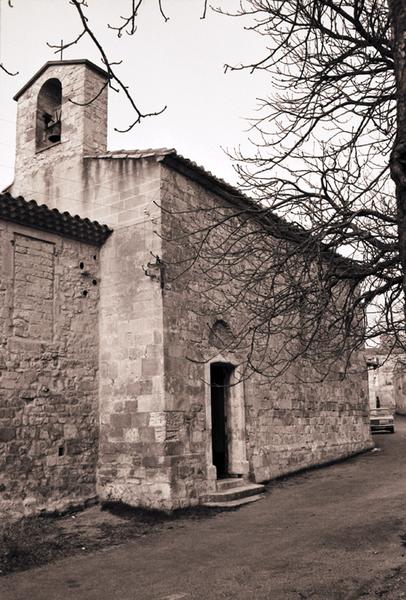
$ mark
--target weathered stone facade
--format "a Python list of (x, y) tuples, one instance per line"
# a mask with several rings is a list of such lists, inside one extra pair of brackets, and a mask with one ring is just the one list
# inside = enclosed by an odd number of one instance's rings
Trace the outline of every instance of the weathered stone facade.
[[(239, 372), (239, 366), (245, 361), (244, 350), (222, 348), (211, 335), (213, 322), (208, 322), (204, 305), (208, 298), (199, 294), (200, 271), (191, 285), (185, 285), (185, 278), (194, 278), (196, 271), (190, 270), (186, 276), (175, 280), (166, 287), (163, 294), (165, 384), (167, 409), (179, 413), (178, 447), (172, 458), (173, 473), (173, 493), (177, 505), (184, 505), (202, 496), (207, 489), (215, 491), (217, 472), (213, 466), (210, 403), (210, 365), (218, 362), (235, 366), (231, 382), (228, 416), (228, 474), (261, 482), (305, 468), (339, 459), (361, 451), (372, 445), (369, 430), (367, 375), (362, 352), (353, 357), (352, 374), (340, 380), (334, 377), (321, 383), (301, 383), (294, 371), (302, 369), (302, 365), (292, 365), (289, 373), (274, 380), (255, 374), (245, 378)], [(174, 229), (173, 221), (185, 210), (191, 211), (194, 230), (203, 229), (210, 205), (226, 205), (227, 201), (202, 185), (163, 165), (162, 170), (162, 227), (165, 240)], [(182, 256), (183, 249), (164, 241), (162, 259), (170, 265)], [(235, 314), (236, 323), (230, 321), (231, 331), (246, 315)], [(276, 337), (273, 344), (283, 344)]]
[[(8, 464), (1, 494), (3, 511), (9, 511), (13, 502), (20, 512), (59, 507), (93, 497), (120, 500), (134, 505), (170, 509), (199, 503), (207, 492), (215, 490), (219, 473), (213, 463), (211, 399), (213, 370), (220, 362), (229, 370), (232, 384), (226, 399), (228, 415), (228, 453), (225, 474), (259, 482), (306, 467), (341, 458), (372, 446), (369, 430), (366, 370), (345, 380), (318, 384), (289, 385), (284, 377), (269, 384), (259, 374), (240, 382), (238, 367), (244, 360), (243, 352), (218, 345), (212, 324), (199, 314), (199, 294), (192, 294), (182, 278), (171, 281), (167, 271), (174, 257), (173, 245), (166, 240), (173, 223), (170, 212), (181, 210), (185, 202), (191, 206), (223, 205), (236, 191), (171, 150), (105, 152), (107, 104), (104, 90), (94, 106), (80, 107), (66, 101), (73, 94), (88, 99), (105, 81), (102, 71), (85, 61), (62, 61), (48, 64), (18, 95), (19, 105), (16, 178), (10, 193), (33, 196), (53, 208), (70, 211), (109, 225), (114, 231), (98, 252), (85, 244), (56, 235), (4, 225), (4, 230), (15, 236), (16, 268), (11, 266), (9, 241), (5, 243), (4, 266), (6, 279), (17, 294), (2, 290), (4, 323), (2, 347), (9, 375), (0, 382), (9, 381), (1, 405), (0, 454)], [(62, 141), (37, 153), (34, 126), (37, 94), (48, 78), (58, 78), (62, 85)], [(84, 298), (80, 263), (90, 269), (97, 283)], [(227, 337), (227, 325), (219, 314), (219, 335)], [(33, 303), (29, 309), (23, 299), (33, 287)], [(15, 462), (19, 475), (12, 484), (9, 474)], [(182, 255), (182, 241), (175, 252)]]
[(5, 222), (0, 222), (1, 269), (0, 356), (0, 511), (17, 515), (35, 511), (61, 509), (71, 504), (78, 504), (95, 496), (98, 429), (98, 391), (97, 382), (98, 360), (98, 315), (99, 287), (83, 276), (82, 263), (98, 284), (99, 261), (98, 249), (92, 246)]

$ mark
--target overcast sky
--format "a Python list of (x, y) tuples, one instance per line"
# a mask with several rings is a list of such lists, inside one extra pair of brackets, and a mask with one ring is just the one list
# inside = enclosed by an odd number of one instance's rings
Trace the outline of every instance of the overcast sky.
[[(209, 12), (205, 20), (200, 19), (203, 3), (199, 0), (163, 0), (163, 5), (170, 19), (166, 24), (158, 13), (158, 0), (147, 0), (138, 20), (138, 29), (135, 36), (124, 35), (120, 40), (105, 24), (119, 24), (119, 16), (128, 14), (131, 0), (88, 0), (90, 21), (112, 60), (124, 59), (117, 72), (129, 86), (141, 109), (146, 112), (168, 107), (163, 115), (146, 120), (127, 134), (116, 134), (113, 127), (126, 127), (133, 119), (123, 95), (109, 91), (109, 149), (126, 148), (175, 147), (178, 152), (202, 165), (210, 171), (232, 183), (236, 181), (232, 166), (221, 148), (232, 149), (241, 144), (247, 146), (249, 124), (247, 118), (255, 114), (256, 98), (267, 95), (270, 83), (267, 75), (244, 72), (224, 73), (224, 63), (239, 64), (264, 55), (265, 40), (244, 28), (249, 22)], [(1, 189), (13, 180), (16, 104), (11, 98), (46, 61), (58, 59), (45, 42), (70, 41), (81, 31), (76, 9), (66, 0), (13, 0), (13, 8), (9, 8), (7, 0), (1, 0), (1, 21), (0, 60), (8, 69), (19, 71), (17, 77), (8, 77), (0, 71), (0, 183)], [(87, 58), (101, 65), (97, 52), (88, 41), (65, 50), (64, 59)], [(223, 1), (229, 7), (236, 4), (234, 0)]]

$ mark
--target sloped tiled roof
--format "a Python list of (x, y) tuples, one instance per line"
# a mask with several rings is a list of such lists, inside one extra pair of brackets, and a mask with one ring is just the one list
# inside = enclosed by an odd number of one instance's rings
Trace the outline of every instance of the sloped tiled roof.
[(113, 231), (106, 225), (102, 225), (95, 221), (91, 221), (87, 218), (82, 218), (77, 215), (73, 216), (67, 212), (62, 213), (55, 208), (51, 209), (45, 205), (38, 205), (35, 200), (26, 201), (22, 196), (15, 198), (8, 193), (2, 193), (0, 196), (0, 218), (9, 221), (22, 225), (56, 234), (90, 244), (96, 246), (101, 246)]

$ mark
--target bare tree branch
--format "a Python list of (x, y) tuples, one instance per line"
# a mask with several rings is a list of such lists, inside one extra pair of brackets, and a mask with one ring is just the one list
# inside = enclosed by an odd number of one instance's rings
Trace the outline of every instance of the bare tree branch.
[[(404, 39), (406, 32), (406, 12), (401, 1), (393, 0), (394, 8), (376, 0), (243, 0), (236, 14), (219, 11), (231, 16), (254, 19), (249, 29), (263, 36), (268, 51), (254, 61), (224, 68), (234, 70), (263, 71), (269, 75), (270, 96), (261, 99), (258, 117), (251, 122), (252, 154), (234, 153), (243, 192), (254, 199), (222, 208), (172, 205), (171, 231), (178, 230), (165, 239), (172, 249), (168, 254), (167, 277), (199, 290), (208, 320), (220, 315), (235, 326), (234, 349), (245, 342), (251, 369), (273, 377), (287, 370), (295, 361), (312, 360), (321, 377), (327, 376), (337, 360), (348, 359), (367, 342), (389, 333), (400, 347), (405, 345), (406, 203), (406, 74), (403, 88), (399, 82), (405, 72)], [(270, 353), (273, 339), (284, 338), (283, 349)], [(405, 124), (399, 137), (399, 109)], [(392, 51), (398, 42), (399, 57)], [(253, 213), (252, 204), (257, 207), (257, 217)], [(176, 243), (182, 247), (181, 255), (176, 249)], [(396, 182), (397, 199), (391, 178)], [(192, 274), (200, 269), (199, 279)], [(338, 256), (343, 251), (348, 259)]]
[(205, 19), (207, 14), (208, 4), (208, 0), (204, 0), (203, 10), (202, 14), (200, 18), (203, 19)]
[[(102, 61), (106, 67), (109, 77), (109, 87), (116, 91), (121, 91), (126, 97), (132, 108), (135, 113), (135, 119), (125, 128), (116, 128), (115, 130), (119, 132), (128, 132), (144, 118), (151, 116), (157, 116), (166, 110), (166, 106), (156, 111), (147, 112), (141, 111), (128, 87), (118, 76), (113, 67), (119, 65), (123, 61), (114, 61), (109, 59), (105, 50), (98, 37), (93, 31), (89, 23), (89, 19), (85, 14), (83, 9), (88, 7), (86, 0), (68, 0), (68, 4), (72, 5), (76, 10), (79, 16), (82, 29), (74, 39), (69, 42), (57, 44), (52, 44), (47, 42), (48, 47), (55, 49), (55, 54), (62, 54), (63, 50), (67, 49), (79, 43), (83, 38), (87, 36), (97, 48)], [(129, 35), (134, 35), (137, 29), (136, 20), (144, 0), (131, 0), (131, 6), (130, 13), (128, 17), (121, 16), (122, 24), (118, 26), (107, 24), (108, 28), (117, 32), (118, 37), (122, 37), (124, 30)], [(156, 0), (160, 15), (166, 23), (169, 19), (164, 9), (162, 0)], [(207, 0), (202, 0), (203, 4), (203, 14), (201, 18), (205, 18), (207, 12), (208, 4)], [(9, 75), (15, 75), (19, 72), (13, 73), (2, 64), (0, 64), (0, 69)], [(84, 104), (89, 104), (98, 98), (104, 88), (91, 100)], [(8, 6), (13, 7), (11, 0), (8, 0)], [(73, 103), (80, 104), (73, 100), (71, 100)]]
[[(132, 35), (137, 31), (136, 22), (136, 18), (138, 14), (138, 11), (144, 0), (139, 0), (136, 3), (136, 0), (132, 0), (132, 7), (131, 12), (129, 17), (119, 17), (125, 22), (120, 26), (113, 26), (109, 24), (106, 26), (110, 29), (117, 31), (118, 37), (122, 37), (123, 31), (126, 31), (128, 35)], [(129, 30), (126, 28), (129, 27)]]
[(0, 65), (0, 69), (4, 71), (7, 75), (11, 76), (15, 76), (19, 74), (19, 71), (13, 72), (9, 71), (1, 62)]
[(47, 46), (51, 48), (56, 48), (56, 50), (53, 54), (57, 54), (66, 49), (74, 45), (75, 45), (85, 36), (86, 32), (84, 29), (75, 39), (68, 43), (65, 43), (61, 42), (61, 44), (51, 44), (48, 42), (46, 42)]
[[(95, 96), (94, 96), (88, 101), (83, 103), (75, 101), (70, 98), (69, 97), (69, 102), (78, 106), (87, 106), (91, 104), (97, 100), (105, 89), (109, 86), (109, 81), (106, 81), (102, 86)], [(114, 90), (117, 91), (119, 90)]]
[(167, 22), (169, 19), (169, 17), (167, 17), (163, 10), (162, 4), (162, 0), (158, 0), (159, 8), (161, 14), (165, 22)]
[[(90, 38), (96, 47), (106, 68), (109, 78), (109, 87), (112, 87), (114, 81), (119, 91), (123, 92), (135, 113), (136, 117), (132, 123), (128, 127), (123, 129), (115, 128), (116, 131), (123, 132), (128, 132), (138, 123), (144, 118), (161, 114), (166, 110), (166, 106), (159, 110), (154, 112), (143, 113), (136, 104), (128, 88), (121, 80), (113, 69), (112, 67), (115, 63), (109, 60), (104, 49), (89, 25), (88, 20), (83, 11), (83, 6), (87, 6), (84, 1), (74, 0), (70, 0), (71, 4), (73, 4), (77, 11), (83, 27), (83, 31), (79, 37), (86, 35)], [(100, 90), (99, 95), (102, 90)]]

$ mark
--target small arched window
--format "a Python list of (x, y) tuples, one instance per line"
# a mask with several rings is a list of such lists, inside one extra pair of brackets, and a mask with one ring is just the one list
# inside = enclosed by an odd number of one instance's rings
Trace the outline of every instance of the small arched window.
[(219, 349), (230, 348), (234, 341), (234, 336), (230, 327), (228, 323), (222, 319), (220, 319), (215, 321), (210, 330), (209, 335), (209, 344), (214, 347)]
[(51, 78), (44, 83), (39, 92), (37, 100), (36, 127), (36, 151), (41, 150), (52, 146), (61, 140), (61, 116), (62, 94), (62, 86), (60, 81), (55, 78)]

